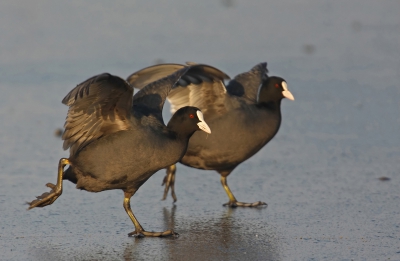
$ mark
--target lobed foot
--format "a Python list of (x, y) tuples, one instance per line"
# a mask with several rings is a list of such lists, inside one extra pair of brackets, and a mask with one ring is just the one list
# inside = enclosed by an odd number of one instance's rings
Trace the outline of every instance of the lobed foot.
[(145, 231), (143, 230), (138, 232), (137, 230), (134, 231), (128, 234), (129, 237), (136, 237), (140, 238), (145, 236), (152, 237), (159, 237), (174, 236), (178, 236), (180, 235), (172, 230), (167, 230), (163, 232), (151, 232)]
[(30, 202), (26, 202), (29, 206), (28, 210), (29, 210), (36, 207), (44, 207), (53, 203), (62, 193), (62, 188), (58, 187), (55, 185), (51, 183), (47, 183), (46, 186), (52, 189), (50, 190), (52, 191), (43, 193), (41, 196), (37, 196), (36, 199)]
[(268, 204), (267, 203), (259, 201), (251, 203), (247, 203), (243, 202), (233, 201), (234, 202), (229, 202), (222, 205), (224, 206), (228, 206), (232, 208), (241, 207), (253, 207), (266, 206), (267, 208)]

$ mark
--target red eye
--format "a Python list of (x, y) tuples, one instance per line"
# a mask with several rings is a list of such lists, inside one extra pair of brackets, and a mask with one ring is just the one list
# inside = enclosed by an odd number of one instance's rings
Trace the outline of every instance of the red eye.
[(189, 117), (193, 119), (195, 117), (194, 114), (190, 114)]
[(279, 84), (275, 84), (275, 87), (278, 88), (281, 86)]

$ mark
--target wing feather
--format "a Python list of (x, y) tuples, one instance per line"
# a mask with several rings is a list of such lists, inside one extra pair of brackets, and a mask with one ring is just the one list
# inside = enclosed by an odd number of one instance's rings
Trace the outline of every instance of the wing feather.
[(143, 87), (141, 83), (149, 81), (155, 80), (162, 75), (179, 70), (176, 68), (186, 68), (186, 70), (176, 82), (172, 89), (168, 93), (168, 99), (171, 104), (171, 112), (173, 113), (180, 108), (186, 106), (195, 106), (202, 110), (203, 114), (207, 114), (207, 110), (211, 114), (224, 112), (224, 101), (226, 94), (225, 86), (223, 81), (230, 78), (225, 73), (211, 66), (200, 64), (188, 63), (188, 65), (166, 64), (157, 65), (145, 68), (135, 73), (128, 77), (128, 80), (132, 86), (139, 88)]
[(87, 80), (77, 86), (66, 95), (62, 102), (67, 105), (69, 109), (64, 127), (66, 128), (62, 137), (64, 141), (63, 146), (65, 150), (70, 148), (70, 154), (74, 155), (87, 145), (97, 139), (103, 136), (122, 130), (128, 130), (131, 126), (130, 115), (130, 109), (132, 104), (133, 88), (121, 78), (106, 73), (102, 73)]
[(239, 97), (243, 98), (244, 101), (249, 104), (257, 104), (257, 99), (259, 88), (268, 77), (267, 72), (268, 74), (267, 63), (260, 63), (253, 67), (250, 71), (239, 74), (232, 80), (229, 83), (226, 87), (227, 90), (230, 95)]
[(185, 67), (184, 65), (176, 64), (159, 64), (161, 65), (156, 65), (144, 68), (128, 76), (127, 80), (134, 88), (141, 89), (149, 84), (154, 82), (160, 79), (168, 76), (181, 69)]

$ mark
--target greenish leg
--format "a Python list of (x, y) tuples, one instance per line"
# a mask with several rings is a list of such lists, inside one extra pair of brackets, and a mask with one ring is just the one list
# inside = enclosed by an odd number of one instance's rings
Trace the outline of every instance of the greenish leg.
[(268, 205), (264, 202), (259, 201), (251, 203), (239, 202), (238, 202), (233, 194), (230, 189), (227, 183), (227, 177), (221, 175), (221, 183), (224, 189), (228, 196), (230, 202), (223, 204), (223, 206), (236, 207), (253, 207), (262, 206), (266, 206)]
[(176, 169), (176, 165), (175, 164), (168, 167), (167, 167), (166, 171), (166, 175), (164, 178), (162, 185), (165, 185), (164, 192), (162, 200), (165, 200), (167, 196), (170, 187), (171, 189), (171, 195), (175, 203), (177, 200), (177, 199), (174, 188), (175, 178)]
[(141, 237), (146, 236), (157, 237), (172, 236), (176, 236), (179, 235), (172, 230), (167, 230), (163, 232), (151, 232), (145, 231), (136, 218), (133, 213), (131, 209), (130, 203), (130, 199), (134, 194), (135, 193), (130, 193), (124, 192), (124, 201), (123, 205), (126, 212), (135, 226), (135, 231), (132, 232), (127, 235), (130, 236), (134, 236)]

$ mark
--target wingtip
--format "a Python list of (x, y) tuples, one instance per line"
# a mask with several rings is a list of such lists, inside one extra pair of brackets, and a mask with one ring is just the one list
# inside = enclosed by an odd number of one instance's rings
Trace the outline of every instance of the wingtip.
[(108, 80), (111, 78), (115, 79), (119, 79), (123, 80), (123, 79), (117, 76), (115, 76), (107, 72), (103, 72), (105, 73), (98, 74), (89, 78), (82, 82), (78, 84), (63, 98), (62, 103), (68, 106), (72, 105), (77, 99), (78, 97), (83, 98), (84, 94), (89, 95), (89, 86), (94, 83), (101, 81)]
[(267, 67), (268, 63), (267, 65), (267, 62), (262, 62), (258, 64), (253, 67), (252, 70), (260, 70), (265, 72), (265, 74), (269, 73), (269, 71)]

